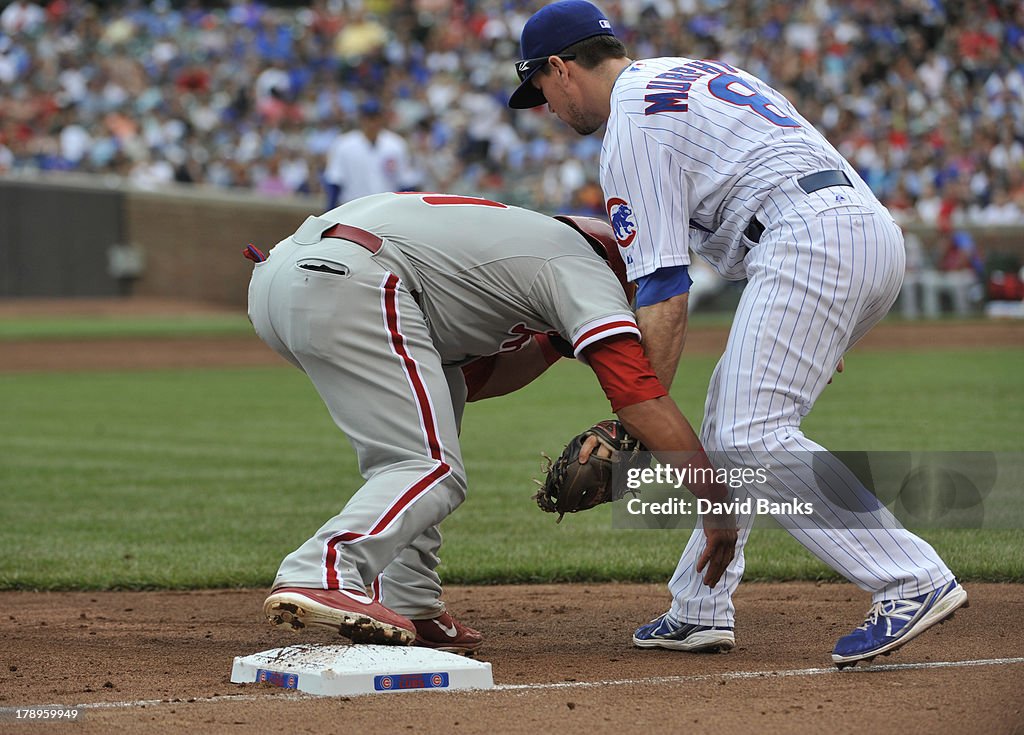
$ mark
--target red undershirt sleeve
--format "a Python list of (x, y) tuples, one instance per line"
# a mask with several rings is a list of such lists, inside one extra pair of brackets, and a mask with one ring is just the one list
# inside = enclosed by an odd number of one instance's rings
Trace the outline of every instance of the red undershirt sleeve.
[(657, 378), (637, 338), (630, 334), (618, 334), (590, 344), (583, 350), (583, 354), (596, 375), (611, 404), (614, 413), (625, 407), (667, 395), (667, 391)]

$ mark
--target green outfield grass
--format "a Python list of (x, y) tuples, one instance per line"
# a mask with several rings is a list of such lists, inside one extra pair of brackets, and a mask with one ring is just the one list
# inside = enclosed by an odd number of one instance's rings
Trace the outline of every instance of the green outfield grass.
[[(252, 327), (242, 309), (235, 313), (199, 313), (180, 315), (90, 315), (57, 317), (41, 315), (0, 318), (0, 342), (7, 340), (87, 339), (137, 337), (226, 336), (252, 336)], [(701, 312), (690, 316), (690, 329), (729, 328), (733, 316), (731, 312)], [(981, 319), (969, 319), (948, 316), (941, 319), (955, 325), (986, 324), (991, 322)], [(894, 315), (886, 316), (885, 322), (892, 324), (914, 324)]]
[[(0, 317), (0, 341), (11, 340), (85, 339), (141, 337), (224, 336), (253, 336), (253, 329), (243, 309), (239, 309), (237, 313), (223, 312), (198, 313), (178, 315), (90, 315), (53, 317), (45, 315), (9, 317)], [(691, 328), (721, 328), (730, 326), (732, 315), (723, 313), (703, 313), (690, 318)]]
[(102, 316), (98, 315), (74, 317), (20, 317), (16, 319), (0, 319), (0, 343), (5, 340), (31, 339), (38, 340), (75, 338), (82, 339), (141, 337), (222, 336), (250, 336), (253, 328), (242, 311), (236, 314), (194, 314), (174, 316)]
[[(359, 484), (353, 453), (302, 374), (286, 366), (261, 369), (0, 375), (0, 589), (39, 589), (264, 586), (270, 583), (280, 559), (335, 513)], [(540, 452), (556, 453), (569, 436), (609, 413), (606, 402), (588, 368), (567, 361), (521, 393), (469, 406), (462, 440), (470, 479), (469, 499), (444, 525), (443, 576), (449, 582), (495, 583), (565, 580), (667, 580), (689, 532), (612, 530), (609, 506), (566, 518), (560, 526), (533, 506), (531, 477), (540, 477)], [(806, 434), (835, 449), (1019, 451), (1024, 409), (1019, 386), (1024, 349), (904, 354), (855, 353), (804, 424)], [(963, 578), (1024, 581), (1024, 530), (926, 532), (955, 571)], [(781, 531), (756, 531), (747, 552), (747, 579), (827, 579), (835, 576)], [(673, 394), (696, 422), (714, 360), (686, 356)]]

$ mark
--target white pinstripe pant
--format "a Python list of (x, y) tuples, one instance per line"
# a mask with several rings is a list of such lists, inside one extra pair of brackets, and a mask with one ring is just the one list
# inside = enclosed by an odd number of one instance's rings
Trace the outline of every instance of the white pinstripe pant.
[[(349, 590), (361, 595), (369, 586), (387, 607), (412, 618), (433, 617), (443, 610), (440, 581), (435, 571), (441, 539), (437, 525), (465, 499), (466, 483), (458, 437), (458, 421), (465, 393), (454, 397), (420, 309), (398, 277), (381, 266), (359, 245), (331, 238), (308, 246), (285, 240), (254, 270), (249, 293), (249, 315), (258, 334), (265, 342), (308, 375), (335, 421), (354, 447), (365, 482), (342, 509), (282, 562), (274, 585)], [(311, 271), (298, 266), (308, 260), (329, 265), (336, 273)], [(284, 488), (281, 497), (296, 502)]]
[[(725, 352), (711, 377), (701, 438), (714, 463), (729, 467), (772, 465), (767, 486), (745, 488), (741, 493), (774, 500), (795, 499), (812, 502), (816, 513), (806, 517), (776, 517), (811, 553), (879, 600), (913, 596), (931, 591), (954, 578), (929, 544), (904, 529), (883, 507), (869, 520), (853, 516), (854, 525), (843, 528), (844, 518), (828, 511), (820, 489), (838, 486), (848, 495), (867, 492), (847, 469), (801, 432), (799, 425), (825, 387), (842, 355), (887, 313), (899, 293), (904, 271), (904, 250), (901, 231), (878, 201), (849, 187), (829, 187), (807, 195), (791, 180), (774, 191), (756, 216), (767, 228), (746, 257), (748, 281), (736, 313)], [(705, 544), (699, 522), (668, 585), (673, 597), (671, 616), (680, 622), (732, 627), (735, 613), (732, 597), (745, 569), (743, 551), (754, 516), (742, 517), (736, 557), (715, 589), (706, 588), (693, 567)], [(813, 454), (818, 462), (813, 466), (805, 460)]]

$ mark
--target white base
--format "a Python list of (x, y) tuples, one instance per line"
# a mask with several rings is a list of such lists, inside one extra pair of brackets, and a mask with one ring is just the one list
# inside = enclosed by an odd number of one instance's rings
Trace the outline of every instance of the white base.
[(324, 696), (354, 695), (429, 689), (445, 691), (461, 689), (489, 689), (494, 687), (490, 663), (477, 661), (458, 655), (415, 646), (355, 645), (323, 645), (301, 644), (234, 658), (231, 677), (231, 683), (262, 683)]
[(1009, 318), (1024, 319), (1024, 302), (1018, 301), (993, 301), (985, 305), (985, 315), (992, 318)]

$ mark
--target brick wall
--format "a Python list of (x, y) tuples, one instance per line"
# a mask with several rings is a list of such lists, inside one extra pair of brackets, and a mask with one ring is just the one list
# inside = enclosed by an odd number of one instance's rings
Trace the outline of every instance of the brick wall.
[(125, 239), (144, 250), (146, 262), (144, 276), (136, 283), (134, 293), (141, 296), (174, 297), (241, 306), (245, 306), (252, 263), (240, 255), (247, 242), (251, 242), (265, 252), (282, 239), (294, 232), (307, 215), (320, 213), (323, 204), (318, 200), (283, 203), (272, 200), (261, 200), (251, 196), (185, 192), (170, 194), (132, 191), (125, 197)]
[[(146, 261), (142, 276), (134, 285), (134, 294), (163, 298), (178, 298), (245, 307), (251, 264), (240, 255), (246, 243), (251, 241), (265, 252), (294, 231), (308, 215), (322, 212), (321, 198), (263, 199), (251, 193), (230, 193), (220, 189), (178, 186), (156, 193), (116, 184), (100, 177), (62, 174), (37, 176), (0, 177), (0, 296), (96, 296), (117, 294), (117, 283), (106, 270), (106, 248), (116, 242), (133, 244), (142, 250)], [(1024, 261), (1024, 228), (971, 229), (984, 254), (1009, 253)], [(925, 249), (935, 258), (945, 246), (947, 238), (930, 229), (915, 227)]]

